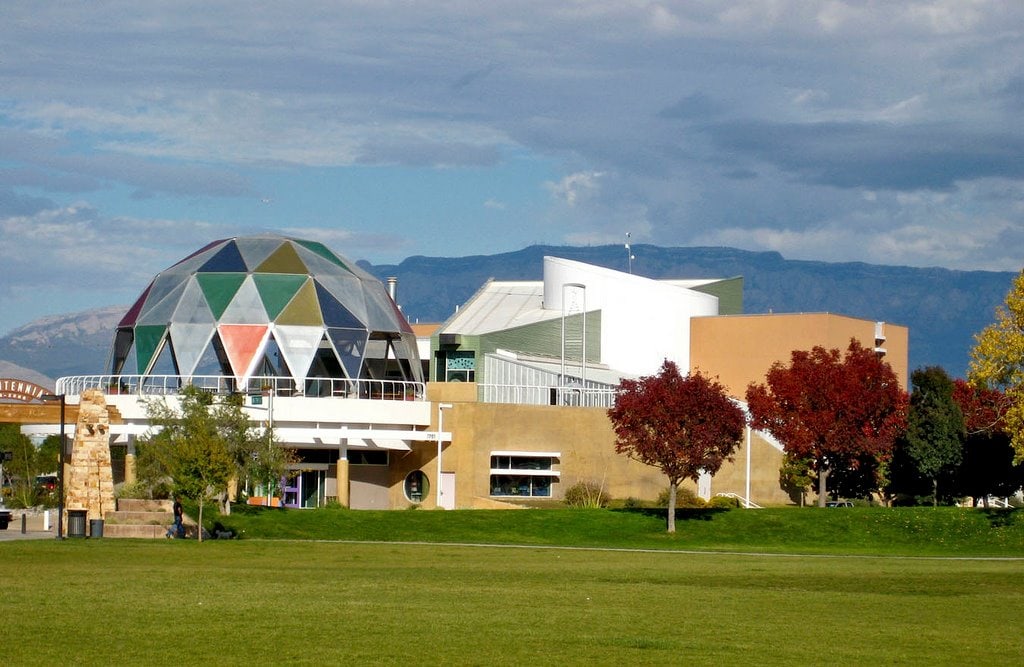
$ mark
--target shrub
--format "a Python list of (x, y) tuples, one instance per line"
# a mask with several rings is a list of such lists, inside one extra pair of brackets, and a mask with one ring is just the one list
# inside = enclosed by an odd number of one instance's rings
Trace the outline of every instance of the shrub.
[[(676, 500), (676, 508), (699, 508), (707, 506), (705, 501), (698, 496), (693, 490), (687, 487), (677, 487)], [(656, 501), (656, 506), (662, 508), (667, 508), (668, 504), (668, 489), (661, 491)]]
[(740, 507), (740, 502), (738, 498), (729, 496), (715, 495), (708, 503), (709, 507), (723, 509), (732, 509)]
[(567, 506), (573, 508), (602, 508), (608, 505), (609, 497), (604, 491), (602, 486), (590, 481), (580, 481), (567, 489), (564, 495), (564, 501)]
[(148, 485), (138, 481), (123, 483), (115, 494), (115, 498), (147, 499), (150, 497)]

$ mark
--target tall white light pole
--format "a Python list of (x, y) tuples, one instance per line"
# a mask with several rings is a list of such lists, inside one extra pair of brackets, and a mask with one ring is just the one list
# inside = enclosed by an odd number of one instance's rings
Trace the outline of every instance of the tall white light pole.
[(442, 490), (442, 459), (443, 437), (444, 430), (443, 427), (443, 416), (444, 410), (453, 408), (453, 404), (449, 403), (438, 403), (438, 422), (437, 445), (437, 464), (436, 487), (436, 504), (439, 509), (443, 507), (442, 502), (443, 491)]

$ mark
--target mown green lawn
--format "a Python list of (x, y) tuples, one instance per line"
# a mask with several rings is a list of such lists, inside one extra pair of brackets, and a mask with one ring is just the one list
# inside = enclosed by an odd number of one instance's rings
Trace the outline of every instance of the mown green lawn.
[[(787, 510), (706, 512), (681, 515), (677, 536), (666, 536), (662, 516), (636, 512), (592, 511), (453, 512), (243, 511), (219, 520), (244, 532), (244, 539), (207, 541), (82, 539), (0, 542), (0, 661), (4, 664), (167, 664), (267, 665), (286, 664), (686, 664), (705, 665), (1016, 664), (1024, 653), (1024, 551), (1018, 514), (946, 510), (854, 510)], [(986, 552), (1000, 558), (968, 558)]]

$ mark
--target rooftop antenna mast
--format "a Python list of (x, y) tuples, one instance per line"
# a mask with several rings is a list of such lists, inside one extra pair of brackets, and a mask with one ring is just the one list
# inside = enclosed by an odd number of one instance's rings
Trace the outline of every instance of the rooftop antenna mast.
[(624, 246), (627, 254), (628, 270), (629, 273), (632, 274), (632, 262), (635, 258), (635, 254), (632, 254), (630, 240), (631, 235), (628, 231), (626, 234), (626, 241)]

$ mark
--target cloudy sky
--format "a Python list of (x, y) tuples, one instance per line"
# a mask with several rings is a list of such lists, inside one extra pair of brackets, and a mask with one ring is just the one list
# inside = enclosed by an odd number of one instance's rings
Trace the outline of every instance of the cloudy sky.
[(393, 263), (411, 255), (458, 256), (512, 251), (534, 243), (579, 245), (633, 242), (670, 246), (719, 245), (780, 252), (788, 258), (1018, 271), (1024, 262), (1024, 4), (1018, 0), (854, 1), (775, 0), (655, 2), (633, 1), (271, 2), (61, 2), (5, 0), (0, 15), (0, 334), (42, 315), (132, 301), (152, 275), (212, 239), (269, 230), (320, 240), (353, 259)]

